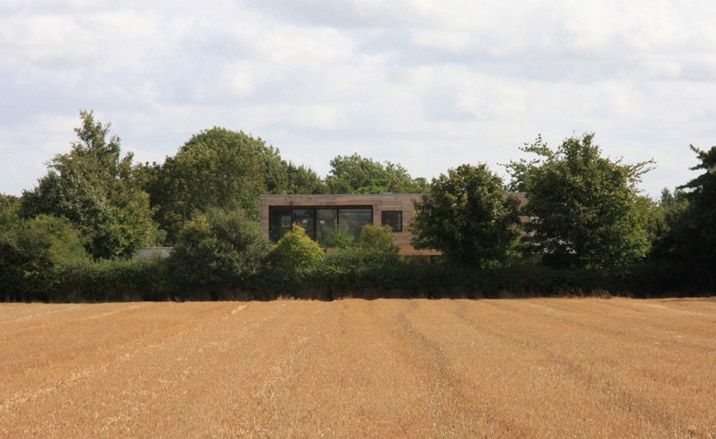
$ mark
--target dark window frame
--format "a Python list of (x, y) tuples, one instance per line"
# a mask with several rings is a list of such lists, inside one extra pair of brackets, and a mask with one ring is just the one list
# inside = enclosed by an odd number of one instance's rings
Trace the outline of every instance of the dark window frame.
[[(269, 206), (269, 237), (272, 238), (271, 219), (272, 211), (278, 211), (287, 210), (290, 214), (293, 222), (294, 210), (312, 210), (313, 224), (313, 231), (307, 231), (308, 236), (317, 236), (317, 213), (318, 209), (336, 210), (336, 227), (340, 228), (340, 215), (339, 211), (343, 209), (347, 209), (351, 210), (358, 209), (370, 210), (370, 219), (367, 225), (373, 225), (375, 217), (375, 210), (373, 205), (297, 205), (275, 205), (273, 206)], [(402, 225), (402, 216), (401, 218), (401, 227)], [(284, 236), (282, 232), (280, 236)], [(277, 242), (277, 240), (271, 242)]]
[[(392, 233), (402, 233), (404, 228), (403, 223), (403, 210), (385, 210), (381, 212), (381, 226), (390, 226)], [(399, 226), (397, 230), (389, 223), (386, 223), (386, 214), (399, 214)]]

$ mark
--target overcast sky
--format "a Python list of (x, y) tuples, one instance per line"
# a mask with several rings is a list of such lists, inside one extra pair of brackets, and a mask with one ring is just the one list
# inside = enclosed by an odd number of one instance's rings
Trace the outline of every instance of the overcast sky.
[(285, 159), (309, 165), (323, 175), (334, 155), (354, 153), (404, 164), (414, 176), (432, 177), (461, 163), (485, 162), (502, 175), (500, 164), (521, 157), (518, 147), (540, 135), (553, 146), (569, 135), (593, 131), (606, 154), (633, 162), (654, 158), (658, 168), (645, 176), (642, 186), (649, 195), (685, 182), (696, 159), (687, 145), (706, 147), (716, 144), (716, 4), (713, 0), (547, 1), (318, 0), (192, 1), (0, 0), (0, 192), (15, 194), (34, 186), (52, 155), (68, 151), (80, 109), (93, 109), (100, 120), (110, 121), (123, 146), (141, 161), (160, 161), (200, 130), (216, 126), (248, 132), (279, 148)]

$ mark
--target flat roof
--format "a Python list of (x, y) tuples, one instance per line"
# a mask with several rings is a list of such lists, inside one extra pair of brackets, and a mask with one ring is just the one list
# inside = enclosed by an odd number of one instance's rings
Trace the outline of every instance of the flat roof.
[(373, 198), (383, 196), (413, 196), (427, 194), (423, 192), (410, 193), (404, 192), (387, 192), (389, 193), (373, 194), (306, 194), (288, 194), (284, 195), (278, 194), (268, 194), (260, 195), (260, 197), (265, 198), (292, 197), (309, 197), (307, 196), (316, 197), (369, 197)]

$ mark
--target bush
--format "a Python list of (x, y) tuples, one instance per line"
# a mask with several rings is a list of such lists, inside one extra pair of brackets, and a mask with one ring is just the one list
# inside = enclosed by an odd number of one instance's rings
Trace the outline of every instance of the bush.
[(403, 258), (398, 253), (399, 249), (393, 240), (392, 231), (387, 227), (377, 227), (370, 225), (366, 225), (362, 229), (355, 245), (337, 249), (327, 256), (326, 265), (332, 272), (331, 287), (340, 289), (383, 288), (394, 289), (398, 285), (393, 281), (397, 273), (405, 269)]
[(362, 228), (359, 236), (357, 246), (363, 249), (379, 253), (398, 254), (399, 250), (393, 239), (393, 232), (388, 226), (378, 227), (370, 225), (367, 225)]
[(67, 219), (46, 215), (40, 215), (25, 222), (18, 235), (18, 244), (32, 253), (38, 253), (34, 249), (46, 248), (46, 256), (54, 266), (65, 265), (89, 260), (90, 256), (86, 251), (80, 233)]
[(225, 211), (213, 209), (205, 214), (199, 213), (183, 226), (169, 261), (183, 289), (190, 290), (208, 290), (215, 299), (221, 290), (238, 288), (247, 279), (258, 271), (269, 250), (269, 244), (254, 221), (249, 220), (242, 210)]
[(54, 286), (53, 270), (65, 265), (89, 260), (79, 233), (67, 219), (44, 215), (40, 215), (30, 220), (18, 222), (11, 227), (3, 227), (0, 236), (0, 288), (8, 300), (21, 300), (44, 299), (46, 295)]
[(329, 238), (325, 244), (326, 247), (331, 248), (346, 248), (354, 244), (354, 240), (353, 235), (349, 234), (345, 230), (338, 228), (333, 233)]
[(302, 227), (294, 225), (292, 229), (282, 237), (271, 251), (268, 259), (272, 269), (291, 275), (304, 271), (308, 271), (316, 268), (324, 260), (324, 254), (320, 246), (307, 235)]
[(56, 302), (74, 301), (89, 302), (116, 301), (165, 300), (176, 297), (174, 286), (174, 270), (169, 265), (167, 260), (138, 260), (115, 259), (111, 260), (87, 261), (61, 267), (54, 272), (54, 287), (47, 295), (48, 300)]
[(24, 266), (29, 262), (26, 254), (19, 249), (14, 239), (1, 229), (0, 231), (0, 300), (7, 301), (14, 301), (25, 300), (20, 293), (25, 289)]

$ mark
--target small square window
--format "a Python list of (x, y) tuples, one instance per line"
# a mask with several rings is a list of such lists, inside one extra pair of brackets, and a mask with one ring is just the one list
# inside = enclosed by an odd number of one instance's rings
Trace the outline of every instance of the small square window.
[(393, 232), (402, 232), (403, 228), (402, 219), (402, 211), (382, 211), (382, 226), (386, 226), (390, 227)]

